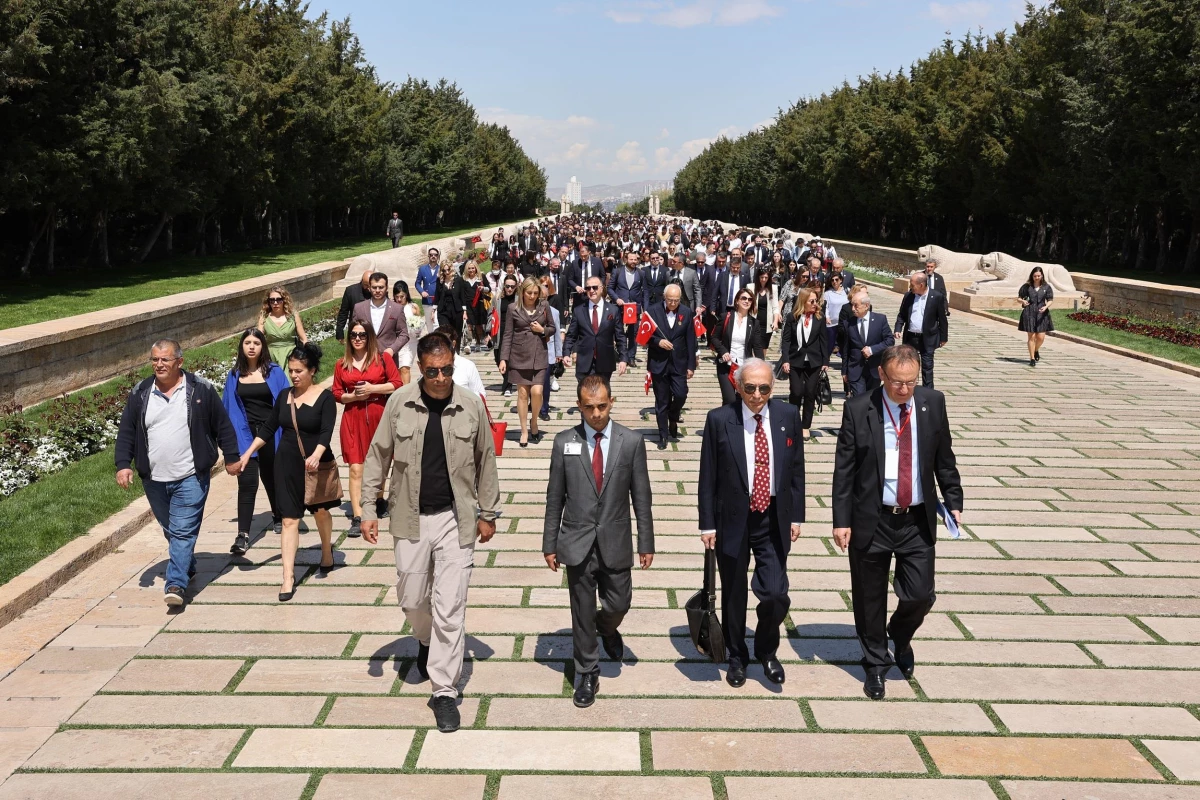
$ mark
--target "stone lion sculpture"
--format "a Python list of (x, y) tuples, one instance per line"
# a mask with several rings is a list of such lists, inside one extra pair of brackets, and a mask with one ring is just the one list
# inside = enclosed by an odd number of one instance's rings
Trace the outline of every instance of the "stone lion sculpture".
[(932, 259), (937, 265), (938, 272), (945, 277), (973, 277), (977, 279), (986, 279), (980, 274), (982, 254), (962, 253), (949, 250), (936, 245), (926, 245), (918, 249), (918, 262), (923, 265)]
[(1036, 267), (1041, 267), (1046, 282), (1058, 292), (1076, 292), (1077, 290), (1067, 269), (1059, 264), (1027, 262), (1002, 252), (993, 252), (980, 257), (979, 268), (997, 279), (985, 284), (987, 293), (1015, 292), (1026, 282), (1031, 271)]

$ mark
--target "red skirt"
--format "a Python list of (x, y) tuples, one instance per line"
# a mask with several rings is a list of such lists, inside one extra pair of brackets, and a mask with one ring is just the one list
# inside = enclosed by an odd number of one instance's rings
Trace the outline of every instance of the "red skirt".
[(382, 401), (359, 402), (347, 404), (342, 417), (340, 431), (340, 439), (343, 461), (348, 464), (364, 464), (371, 441), (384, 413), (387, 398), (381, 398)]

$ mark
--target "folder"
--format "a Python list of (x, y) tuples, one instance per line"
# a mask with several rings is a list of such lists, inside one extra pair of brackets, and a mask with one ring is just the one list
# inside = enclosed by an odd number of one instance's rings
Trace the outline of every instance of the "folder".
[(937, 511), (947, 529), (947, 531), (953, 539), (959, 539), (962, 535), (961, 530), (955, 521), (953, 516), (943, 503), (939, 501)]

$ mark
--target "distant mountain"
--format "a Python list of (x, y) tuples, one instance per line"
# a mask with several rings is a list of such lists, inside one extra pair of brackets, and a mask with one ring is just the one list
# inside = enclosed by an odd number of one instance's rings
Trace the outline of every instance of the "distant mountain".
[(647, 179), (616, 185), (603, 184), (583, 187), (582, 192), (582, 198), (584, 202), (592, 203), (600, 200), (618, 198), (623, 194), (627, 193), (631, 195), (631, 199), (636, 201), (644, 197), (646, 186), (654, 184), (666, 184), (673, 181), (673, 177), (663, 179)]

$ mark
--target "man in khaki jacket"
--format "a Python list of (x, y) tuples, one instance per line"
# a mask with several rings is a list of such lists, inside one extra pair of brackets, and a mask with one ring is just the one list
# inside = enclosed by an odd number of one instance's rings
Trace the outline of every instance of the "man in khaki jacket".
[[(431, 679), (431, 704), (439, 731), (452, 732), (460, 725), (457, 684), (461, 676), (465, 641), (465, 612), (476, 536), (480, 542), (490, 541), (501, 512), (497, 467), (491, 431), (481, 398), (453, 383), (454, 351), (443, 335), (428, 335), (418, 343), (419, 380), (392, 394), (370, 447), (364, 468), (363, 489), (367, 498), (379, 492), (391, 467), (390, 530), (394, 538), (398, 599), (419, 645), (417, 667), (422, 677)], [(363, 508), (362, 536), (370, 544), (378, 542), (378, 514), (369, 504)]]

